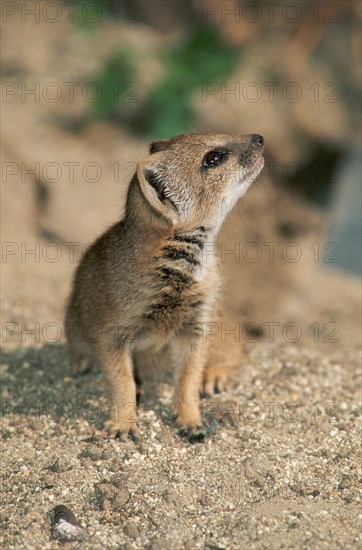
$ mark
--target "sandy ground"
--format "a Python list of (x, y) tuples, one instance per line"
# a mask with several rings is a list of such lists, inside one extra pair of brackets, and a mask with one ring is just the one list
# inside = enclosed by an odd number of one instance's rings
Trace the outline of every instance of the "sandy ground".
[[(100, 426), (100, 409), (104, 404), (100, 374), (90, 375), (84, 383), (70, 377), (65, 348), (60, 346), (25, 352), (21, 349), (3, 358), (8, 369), (3, 376), (12, 401), (3, 424), (2, 488), (3, 548), (57, 548), (60, 543), (50, 540), (50, 517), (54, 504), (66, 504), (91, 536), (81, 547), (93, 548), (357, 548), (360, 519), (358, 437), (356, 422), (358, 407), (356, 392), (359, 363), (357, 353), (336, 352), (330, 357), (317, 349), (261, 345), (249, 356), (239, 385), (234, 391), (202, 405), (206, 414), (217, 413), (224, 421), (206, 443), (192, 446), (181, 440), (170, 423), (169, 399), (159, 402), (149, 397), (139, 412), (142, 440), (139, 445), (91, 439), (94, 425)], [(69, 543), (69, 547), (79, 547), (79, 543)]]
[[(161, 549), (347, 549), (360, 547), (359, 529), (361, 525), (360, 398), (360, 280), (333, 268), (334, 248), (326, 248), (326, 219), (321, 213), (299, 203), (262, 178), (232, 214), (219, 239), (219, 250), (226, 277), (225, 298), (237, 321), (236, 329), (245, 352), (238, 377), (227, 392), (202, 401), (203, 415), (219, 422), (205, 443), (192, 445), (180, 438), (171, 422), (171, 385), (147, 386), (138, 411), (141, 443), (109, 441), (94, 434), (101, 428), (106, 408), (102, 374), (96, 371), (80, 377), (73, 377), (62, 329), (64, 306), (82, 246), (115, 220), (121, 209), (129, 167), (146, 153), (147, 146), (103, 124), (94, 125), (82, 136), (70, 135), (53, 124), (50, 105), (19, 104), (13, 96), (4, 107), (2, 162), (22, 164), (58, 162), (64, 171), (57, 185), (46, 182), (46, 200), (39, 201), (40, 188), (29, 175), (21, 182), (20, 173), (2, 184), (2, 328), (1, 392), (3, 416), (1, 426), (2, 547), (8, 549), (70, 548)], [(63, 543), (53, 538), (51, 530), (52, 514), (56, 505), (66, 505), (87, 533), (86, 540)], [(39, 28), (32, 47), (50, 75), (53, 53), (62, 47), (65, 32), (56, 28), (51, 38)], [(94, 160), (103, 168), (102, 185), (93, 185), (81, 178), (69, 186), (64, 165), (75, 160), (83, 166)], [(32, 66), (27, 51), (27, 29), (18, 34), (7, 25), (15, 49), (9, 49), (8, 65), (16, 62), (10, 56), (19, 54), (25, 74), (36, 76), (39, 62)], [(89, 72), (94, 61), (78, 48), (68, 48), (59, 78), (70, 80), (86, 57)], [(121, 182), (116, 183), (108, 168), (116, 157), (121, 167)], [(115, 37), (108, 33), (99, 57), (112, 47)], [(76, 243), (73, 257), (69, 243)], [(262, 252), (256, 261), (253, 252)]]

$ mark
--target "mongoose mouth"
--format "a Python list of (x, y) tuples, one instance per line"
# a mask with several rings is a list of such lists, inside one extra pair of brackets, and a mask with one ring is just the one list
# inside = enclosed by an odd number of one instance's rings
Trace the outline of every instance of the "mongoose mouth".
[(265, 160), (262, 154), (260, 154), (254, 163), (252, 167), (247, 170), (246, 170), (240, 183), (241, 183), (246, 180), (252, 179), (253, 180), (259, 175), (262, 170), (264, 166)]

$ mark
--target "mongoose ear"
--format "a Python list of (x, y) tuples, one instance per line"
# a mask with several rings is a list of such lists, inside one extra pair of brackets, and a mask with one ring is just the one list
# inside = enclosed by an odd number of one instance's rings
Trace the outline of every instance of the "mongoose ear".
[(163, 151), (169, 148), (171, 144), (171, 140), (168, 140), (164, 139), (166, 140), (161, 140), (153, 142), (150, 145), (150, 153), (153, 154), (158, 152)]
[(157, 153), (139, 162), (137, 166), (137, 176), (143, 195), (156, 213), (164, 217), (173, 224), (176, 223), (179, 218), (179, 214), (177, 206), (163, 177), (159, 167), (160, 167), (161, 153)]

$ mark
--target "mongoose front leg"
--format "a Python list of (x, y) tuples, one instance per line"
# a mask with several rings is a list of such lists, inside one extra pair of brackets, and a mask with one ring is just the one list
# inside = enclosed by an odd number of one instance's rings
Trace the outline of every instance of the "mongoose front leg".
[(107, 383), (110, 400), (109, 418), (105, 425), (107, 430), (111, 436), (118, 436), (124, 441), (127, 437), (129, 433), (133, 439), (138, 439), (138, 430), (136, 420), (136, 386), (133, 374), (133, 365), (131, 356), (129, 351), (125, 350), (110, 351), (103, 349), (98, 352)]
[(187, 344), (186, 340), (182, 342), (187, 348), (184, 358), (184, 365), (182, 369), (180, 377), (177, 383), (174, 395), (174, 412), (176, 416), (176, 421), (182, 435), (186, 435), (190, 442), (194, 442), (203, 440), (205, 434), (202, 429), (202, 424), (199, 401), (199, 395), (207, 351), (207, 343), (200, 337), (194, 338)]

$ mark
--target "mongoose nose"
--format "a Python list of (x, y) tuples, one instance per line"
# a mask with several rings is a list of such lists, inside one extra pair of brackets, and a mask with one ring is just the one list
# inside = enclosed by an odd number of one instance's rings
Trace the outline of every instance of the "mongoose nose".
[(264, 140), (263, 136), (257, 134), (253, 134), (251, 139), (252, 145), (255, 145), (260, 147), (264, 145), (265, 140)]

